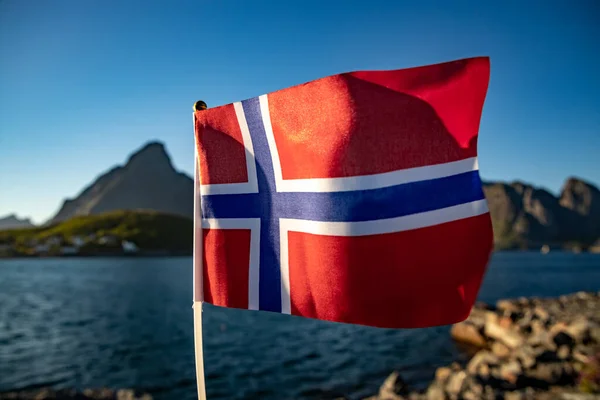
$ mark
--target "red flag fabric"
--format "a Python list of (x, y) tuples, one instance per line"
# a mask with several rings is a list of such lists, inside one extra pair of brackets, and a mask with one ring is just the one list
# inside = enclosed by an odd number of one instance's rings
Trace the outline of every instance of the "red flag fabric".
[(477, 57), (428, 66), (390, 71), (366, 71), (338, 74), (243, 101), (195, 112), (198, 190), (202, 215), (195, 223), (202, 226), (202, 262), (197, 265), (195, 299), (220, 306), (277, 312), (332, 321), (392, 328), (412, 328), (451, 324), (466, 319), (476, 298), (492, 249), (492, 226), (479, 175), (477, 156), (478, 131), (489, 79), (489, 58)]

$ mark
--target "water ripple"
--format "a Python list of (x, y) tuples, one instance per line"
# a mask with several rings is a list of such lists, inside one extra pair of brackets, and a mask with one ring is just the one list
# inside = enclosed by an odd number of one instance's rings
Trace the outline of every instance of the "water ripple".
[[(86, 387), (95, 386), (132, 387), (150, 391), (158, 399), (190, 400), (196, 398), (193, 331), (191, 301), (191, 262), (190, 258), (156, 259), (82, 259), (0, 260), (0, 390), (31, 389), (44, 386), (63, 387)], [(413, 384), (424, 385), (431, 377), (436, 368), (464, 356), (448, 337), (448, 327), (414, 330), (389, 330), (330, 323), (268, 313), (251, 312), (206, 306), (204, 322), (205, 365), (208, 397), (212, 399), (331, 399), (344, 395), (351, 399), (357, 399), (374, 393), (387, 375), (395, 368)], [(540, 254), (495, 254), (479, 299), (486, 301), (525, 295), (552, 296), (582, 290), (597, 290), (600, 286), (600, 257), (592, 255)]]

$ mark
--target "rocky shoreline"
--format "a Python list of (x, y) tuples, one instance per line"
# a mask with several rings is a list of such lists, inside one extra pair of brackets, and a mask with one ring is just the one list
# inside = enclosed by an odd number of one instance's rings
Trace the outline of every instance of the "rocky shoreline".
[(9, 392), (4, 393), (0, 392), (0, 400), (153, 400), (152, 396), (146, 393), (142, 393), (131, 389), (121, 389), (115, 390), (106, 388), (94, 389), (85, 389), (81, 391), (70, 389), (55, 390), (46, 388), (35, 390), (28, 390)]
[(495, 305), (477, 304), (466, 321), (454, 325), (450, 331), (454, 340), (473, 347), (475, 353), (465, 366), (455, 363), (449, 366), (438, 368), (432, 381), (425, 391), (413, 391), (395, 371), (385, 381), (378, 394), (364, 400), (378, 400), (425, 399), (429, 400), (460, 399), (468, 400), (485, 399), (525, 400), (532, 399), (553, 399), (576, 400), (600, 399), (600, 293), (579, 292), (571, 295), (548, 299), (536, 298), (524, 298), (498, 301)]

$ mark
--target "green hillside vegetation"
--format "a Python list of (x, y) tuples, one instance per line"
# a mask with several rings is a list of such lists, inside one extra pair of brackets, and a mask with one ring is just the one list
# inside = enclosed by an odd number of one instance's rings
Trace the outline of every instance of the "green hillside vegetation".
[(84, 216), (75, 217), (66, 221), (42, 227), (0, 231), (0, 245), (4, 245), (5, 251), (8, 246), (12, 255), (33, 255), (38, 246), (51, 243), (48, 254), (59, 254), (61, 247), (74, 245), (78, 241), (83, 243), (78, 246), (78, 254), (115, 253), (122, 251), (121, 242), (126, 241), (136, 244), (141, 253), (147, 252), (192, 253), (193, 221), (184, 217), (149, 211), (116, 211), (98, 215)]

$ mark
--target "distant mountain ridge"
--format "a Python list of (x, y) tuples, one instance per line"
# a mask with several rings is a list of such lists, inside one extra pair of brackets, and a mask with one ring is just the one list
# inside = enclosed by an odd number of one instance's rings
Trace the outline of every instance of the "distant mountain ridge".
[[(558, 197), (545, 190), (523, 182), (484, 182), (483, 187), (490, 211), (494, 228), (494, 240), (498, 249), (538, 249), (544, 245), (584, 249), (593, 247), (600, 248), (600, 191), (595, 185), (573, 176), (565, 182)], [(124, 165), (114, 167), (101, 175), (75, 198), (65, 200), (57, 214), (50, 219), (48, 223), (55, 223), (80, 215), (93, 215), (116, 210), (150, 210), (193, 218), (193, 178), (175, 170), (163, 144), (159, 142), (150, 142), (132, 154)], [(21, 220), (26, 225), (29, 220)], [(7, 229), (2, 226), (0, 221), (0, 229)]]
[(193, 213), (193, 179), (186, 174), (176, 171), (166, 151), (164, 144), (159, 142), (150, 142), (131, 155), (125, 165), (115, 167), (100, 176), (88, 186), (75, 198), (65, 200), (57, 213), (47, 222), (56, 223), (80, 215), (91, 215), (118, 210), (152, 210), (191, 218)]
[(0, 217), (0, 230), (23, 228), (33, 227), (35, 225), (27, 218), (19, 219), (15, 214), (11, 214), (4, 217)]
[(581, 179), (573, 177), (567, 180), (563, 186), (560, 195), (556, 197), (547, 191), (522, 182), (503, 183), (499, 182), (484, 182), (484, 190), (490, 210), (494, 227), (494, 237), (497, 248), (538, 248), (544, 245), (588, 248), (600, 239), (600, 192), (596, 186)]

